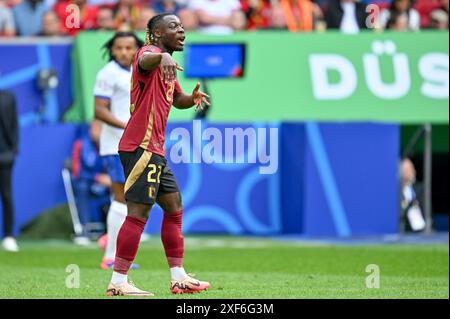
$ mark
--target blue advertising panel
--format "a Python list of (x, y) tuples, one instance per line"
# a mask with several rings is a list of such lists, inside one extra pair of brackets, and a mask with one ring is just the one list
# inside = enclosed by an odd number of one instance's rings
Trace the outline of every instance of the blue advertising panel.
[[(211, 124), (197, 120), (183, 123), (169, 123), (166, 136), (166, 157), (180, 187), (184, 209), (183, 228), (186, 233), (202, 233), (262, 235), (295, 234), (310, 236), (336, 236), (341, 237), (395, 233), (398, 229), (398, 189), (399, 125), (356, 123), (329, 124), (325, 123), (271, 123)], [(15, 164), (13, 181), (16, 217), (15, 232), (32, 219), (44, 211), (67, 202), (61, 175), (64, 160), (70, 157), (74, 141), (86, 127), (82, 125), (34, 125), (21, 129), (20, 153)], [(162, 217), (161, 209), (156, 204), (146, 228), (147, 233), (156, 234), (160, 232)], [(0, 237), (2, 231), (0, 219)]]
[[(0, 90), (10, 90), (15, 94), (18, 105), (18, 110), (20, 117), (21, 125), (25, 126), (41, 121), (53, 123), (57, 122), (64, 111), (70, 107), (72, 102), (72, 75), (70, 53), (71, 55), (72, 44), (68, 43), (47, 43), (42, 40), (34, 44), (6, 43), (0, 44)], [(39, 72), (45, 69), (51, 69), (55, 71), (58, 79), (58, 86), (45, 92), (40, 89), (37, 84)]]
[(398, 232), (399, 218), (399, 198), (398, 193), (399, 183), (398, 172), (399, 150), (399, 125), (358, 123), (327, 124), (310, 122), (305, 124), (286, 124), (282, 126), (282, 182), (283, 232), (301, 234), (308, 236), (337, 236), (342, 237), (394, 233)]
[(188, 44), (185, 51), (185, 74), (187, 78), (231, 78), (242, 77), (244, 72), (245, 56), (245, 45), (237, 43), (229, 43), (225, 44)]

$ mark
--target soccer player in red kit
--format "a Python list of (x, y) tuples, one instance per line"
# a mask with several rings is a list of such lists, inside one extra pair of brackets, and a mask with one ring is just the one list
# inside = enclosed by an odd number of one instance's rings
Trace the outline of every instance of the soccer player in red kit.
[(172, 57), (173, 51), (182, 51), (184, 47), (185, 33), (179, 18), (172, 14), (161, 14), (150, 19), (147, 26), (147, 44), (137, 51), (133, 64), (131, 94), (130, 118), (119, 144), (119, 154), (126, 178), (124, 189), (127, 208), (127, 217), (118, 234), (114, 270), (111, 281), (107, 289), (107, 296), (152, 296), (152, 293), (138, 289), (128, 279), (128, 271), (135, 258), (142, 233), (146, 224), (151, 208), (155, 202), (163, 209), (164, 213), (161, 231), (161, 237), (171, 274), (171, 293), (189, 293), (198, 292), (208, 289), (211, 284), (193, 278), (186, 273), (183, 267), (184, 241), (181, 229), (183, 209), (179, 189), (174, 176), (166, 161), (164, 146), (166, 125), (170, 109), (172, 105), (179, 109), (187, 109), (195, 105), (197, 109), (209, 104), (207, 100), (208, 96), (199, 90), (200, 86), (198, 82), (191, 95), (184, 94), (179, 85), (176, 75), (177, 70), (183, 70)]

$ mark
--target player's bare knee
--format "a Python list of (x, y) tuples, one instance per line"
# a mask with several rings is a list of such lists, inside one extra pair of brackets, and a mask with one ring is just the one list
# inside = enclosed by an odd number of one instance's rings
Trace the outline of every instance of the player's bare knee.
[(179, 212), (182, 208), (181, 197), (179, 192), (175, 193), (166, 194), (158, 196), (157, 201), (158, 205), (162, 208), (165, 213)]
[(152, 205), (148, 205), (132, 203), (128, 202), (127, 204), (128, 210), (128, 215), (131, 216), (144, 219), (148, 219), (151, 211)]
[(176, 209), (173, 211), (179, 211), (183, 210), (183, 208), (181, 200), (177, 202), (176, 205)]
[(179, 209), (177, 210), (182, 210), (183, 208), (181, 193), (178, 193), (179, 197), (178, 195), (178, 201)]
[(169, 207), (169, 208), (165, 210), (165, 212), (170, 213), (176, 213), (182, 211), (182, 206), (177, 204), (174, 204)]
[(179, 193), (178, 192), (178, 196), (173, 200), (171, 210), (169, 211), (173, 212), (177, 212), (181, 211), (183, 207), (182, 206), (181, 194)]

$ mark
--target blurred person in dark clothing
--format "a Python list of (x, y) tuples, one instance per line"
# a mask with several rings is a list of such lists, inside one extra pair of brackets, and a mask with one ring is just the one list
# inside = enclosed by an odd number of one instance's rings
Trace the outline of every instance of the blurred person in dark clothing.
[(14, 162), (18, 152), (19, 138), (19, 129), (15, 96), (11, 93), (6, 91), (0, 91), (0, 189), (3, 212), (3, 216), (4, 238), (1, 244), (5, 250), (12, 252), (17, 252), (19, 248), (13, 235), (14, 213), (14, 209), (12, 189), (12, 174)]
[[(393, 0), (389, 8), (381, 11), (379, 17), (379, 23), (382, 28), (389, 28), (387, 23), (391, 23), (391, 29), (395, 29), (392, 26), (395, 21), (398, 23), (402, 23), (406, 21), (407, 30), (417, 31), (420, 30), (420, 16), (417, 10), (413, 9), (413, 4), (411, 0)], [(403, 26), (402, 28), (397, 29), (404, 30)]]
[(100, 121), (94, 120), (91, 124), (88, 133), (76, 140), (73, 146), (72, 159), (72, 180), (80, 222), (83, 227), (83, 234), (81, 238), (76, 238), (76, 242), (83, 243), (88, 243), (87, 224), (93, 222), (103, 222), (104, 218), (102, 212), (103, 207), (109, 203), (110, 199), (109, 187), (111, 186), (111, 179), (107, 173), (105, 164), (99, 153), (99, 142), (102, 125)]
[(325, 15), (325, 19), (328, 29), (338, 29), (344, 33), (356, 33), (363, 29), (367, 29), (366, 20), (368, 15), (366, 12), (366, 5), (361, 3), (356, 0), (329, 0)]
[(419, 200), (422, 187), (416, 183), (416, 170), (412, 161), (408, 158), (404, 158), (400, 164), (401, 192), (401, 212), (402, 224), (406, 224), (405, 230), (420, 231), (425, 229), (426, 224), (421, 209)]
[(397, 13), (393, 13), (390, 17), (385, 27), (385, 29), (387, 29), (393, 31), (407, 31), (409, 30), (407, 17), (401, 14)]

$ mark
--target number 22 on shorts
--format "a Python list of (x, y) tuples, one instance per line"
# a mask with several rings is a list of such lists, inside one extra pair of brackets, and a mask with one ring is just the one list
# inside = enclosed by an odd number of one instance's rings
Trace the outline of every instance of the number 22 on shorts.
[[(160, 176), (162, 171), (162, 167), (161, 165), (155, 166), (157, 165), (152, 163), (147, 166), (150, 168), (147, 178), (147, 179), (149, 183), (155, 183), (159, 184), (160, 182)], [(150, 198), (154, 198), (155, 196), (155, 192), (156, 190), (154, 186), (150, 186), (149, 189), (149, 196)], [(155, 179), (155, 175), (156, 173), (156, 177)]]
[[(147, 166), (151, 169), (150, 170), (148, 174), (148, 182), (151, 183), (160, 183), (160, 177), (162, 170), (162, 166), (160, 165), (156, 166), (156, 164), (150, 164)], [(157, 173), (156, 179), (155, 180), (154, 175)]]

